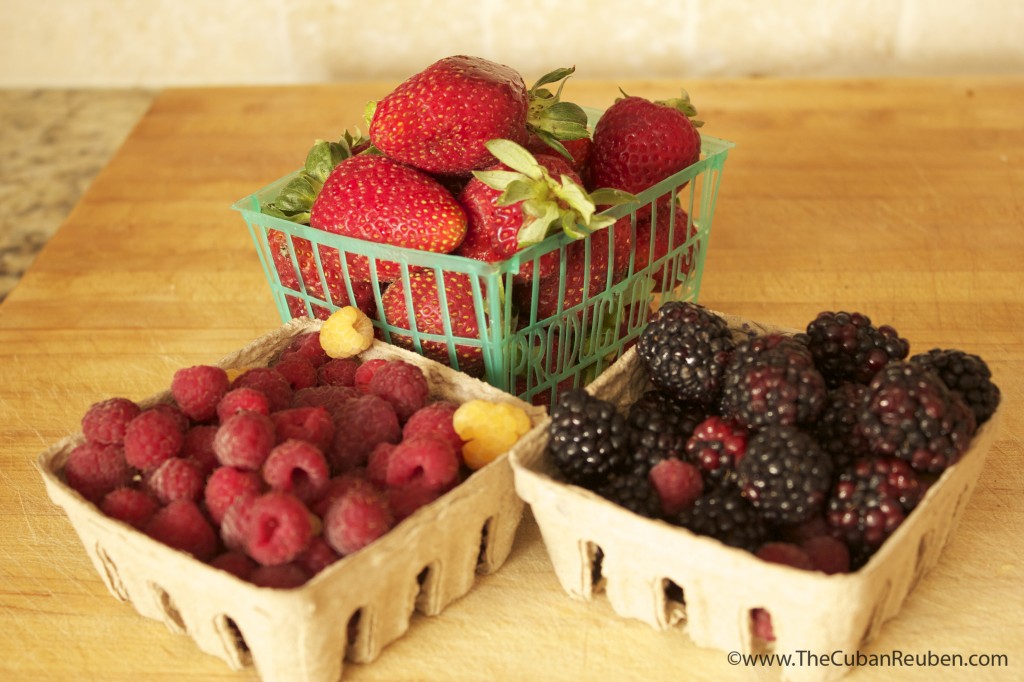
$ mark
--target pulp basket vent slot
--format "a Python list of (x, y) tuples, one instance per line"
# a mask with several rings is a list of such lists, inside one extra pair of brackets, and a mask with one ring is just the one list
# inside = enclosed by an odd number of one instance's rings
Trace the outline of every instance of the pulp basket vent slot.
[(751, 649), (752, 653), (767, 653), (773, 649), (776, 638), (770, 612), (766, 609), (757, 607), (749, 610), (747, 618), (750, 635)]
[(164, 622), (170, 631), (180, 634), (185, 634), (187, 629), (183, 619), (174, 602), (168, 593), (161, 587), (154, 583), (150, 583), (150, 588), (156, 597), (159, 606), (164, 617)]
[(251, 667), (252, 663), (251, 653), (243, 634), (235, 621), (224, 613), (215, 618), (215, 629), (219, 634), (232, 668), (239, 669)]
[(102, 546), (97, 543), (95, 550), (103, 569), (107, 584), (116, 598), (123, 602), (130, 602), (130, 597), (121, 578), (116, 566)]
[(436, 606), (432, 604), (435, 588), (437, 571), (433, 565), (427, 565), (421, 570), (417, 576), (417, 588), (418, 590), (415, 601), (415, 609), (422, 613), (434, 613)]
[(591, 594), (601, 593), (604, 590), (605, 580), (603, 573), (603, 563), (604, 553), (602, 548), (593, 542), (586, 543), (587, 558), (590, 568)]
[(345, 658), (349, 660), (356, 660), (356, 652), (362, 632), (363, 620), (363, 609), (361, 608), (353, 612), (347, 622), (346, 629), (346, 649)]
[(665, 620), (670, 626), (686, 622), (686, 609), (685, 594), (683, 588), (669, 578), (666, 578), (662, 580), (664, 600), (664, 612)]
[(487, 574), (493, 570), (492, 563), (488, 556), (488, 552), (490, 544), (490, 531), (493, 517), (486, 520), (482, 527), (476, 569), (477, 573)]

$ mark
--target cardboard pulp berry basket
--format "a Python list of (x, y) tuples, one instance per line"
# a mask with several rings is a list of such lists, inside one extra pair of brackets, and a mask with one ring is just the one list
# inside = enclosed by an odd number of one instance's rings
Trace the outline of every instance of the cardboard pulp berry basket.
[[(66, 484), (60, 472), (69, 452), (85, 439), (80, 433), (59, 441), (40, 455), (37, 464), (51, 500), (65, 511), (102, 580), (115, 598), (131, 604), (143, 616), (164, 622), (171, 632), (189, 635), (203, 651), (223, 659), (233, 669), (255, 668), (261, 679), (270, 682), (333, 682), (341, 677), (344, 659), (364, 663), (374, 660), (384, 648), (407, 631), (414, 611), (434, 616), (472, 588), (477, 575), (497, 571), (509, 555), (524, 505), (516, 495), (506, 454), (478, 470), (451, 491), (412, 514), (368, 547), (339, 560), (296, 589), (261, 588), (161, 543), (103, 513)], [(511, 402), (525, 408), (535, 425), (543, 418), (544, 410), (527, 404), (480, 381), (401, 349), (377, 342), (359, 358), (395, 358), (417, 364), (427, 375), (433, 398), (444, 398), (459, 403), (475, 398)], [(319, 328), (320, 321), (295, 320), (216, 363), (225, 368), (263, 367), (298, 335)], [(170, 400), (168, 391), (139, 402), (143, 407)]]
[[(978, 430), (968, 451), (931, 486), (923, 500), (864, 567), (853, 573), (830, 575), (765, 562), (751, 554), (662, 521), (640, 517), (587, 490), (560, 482), (547, 451), (547, 420), (518, 443), (511, 456), (517, 491), (531, 508), (560, 584), (572, 598), (589, 601), (603, 591), (617, 615), (642, 621), (661, 631), (679, 627), (697, 646), (750, 654), (774, 652), (818, 651), (855, 653), (876, 636), (885, 622), (896, 615), (919, 579), (936, 564), (970, 497), (997, 429), (998, 412)], [(587, 392), (625, 408), (651, 386), (634, 347), (587, 387)], [(849, 668), (801, 666), (782, 667), (782, 680), (836, 679), (849, 672)], [(768, 610), (776, 639), (772, 646), (753, 635), (752, 610)], [(785, 330), (724, 315), (737, 336)]]
[[(558, 276), (546, 279), (542, 287), (562, 292), (566, 282), (566, 247), (574, 240), (559, 232), (501, 262), (489, 263), (450, 254), (438, 254), (370, 242), (334, 234), (265, 214), (260, 208), (296, 175), (286, 176), (233, 204), (247, 224), (282, 321), (297, 317), (326, 317), (330, 312), (352, 301), (360, 301), (383, 339), (390, 342), (397, 334), (410, 340), (415, 351), (422, 352), (424, 342), (447, 349), (436, 358), (457, 368), (456, 346), (478, 349), (483, 359), (483, 378), (490, 384), (528, 400), (543, 402), (570, 384), (581, 385), (604, 370), (644, 328), (650, 309), (646, 304), (658, 295), (663, 300), (697, 300), (721, 176), (732, 143), (703, 134), (700, 160), (640, 193), (637, 202), (608, 209), (606, 215), (625, 219), (586, 238), (588, 264), (596, 239), (611, 244), (618, 231), (627, 230), (636, 246), (637, 216), (649, 211), (667, 213), (670, 199), (686, 211), (686, 226), (673, 215), (668, 222), (672, 246), (665, 255), (643, 266), (631, 256), (627, 273), (620, 278), (612, 278), (594, 294), (567, 308), (560, 302), (552, 315), (538, 315), (539, 280), (524, 290), (518, 306), (510, 294), (517, 285), (515, 275), (526, 266), (538, 271), (541, 257), (557, 251), (560, 263)], [(381, 295), (386, 284), (378, 276), (379, 262), (399, 263), (403, 282), (414, 270), (431, 269), (440, 283), (442, 272), (460, 273), (470, 280), (479, 337), (457, 336), (447, 326), (444, 335), (417, 330), (414, 319), (410, 331), (389, 324), (382, 315)], [(352, 257), (367, 257), (371, 268), (369, 285), (350, 280), (348, 259)], [(342, 273), (343, 283), (333, 283), (325, 277), (324, 262)], [(315, 259), (315, 275), (302, 273), (298, 256)], [(601, 112), (588, 110), (592, 126)], [(449, 295), (441, 293), (442, 310)], [(652, 294), (652, 285), (662, 291)]]

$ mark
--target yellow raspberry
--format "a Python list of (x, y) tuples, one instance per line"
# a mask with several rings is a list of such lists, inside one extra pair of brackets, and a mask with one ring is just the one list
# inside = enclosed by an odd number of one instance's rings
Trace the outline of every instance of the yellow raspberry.
[(481, 468), (509, 450), (532, 426), (529, 416), (523, 409), (513, 404), (476, 399), (461, 404), (453, 414), (453, 427), (461, 439), (465, 442), (462, 449), (463, 458), (467, 466), (474, 470)]
[(321, 346), (328, 356), (335, 358), (347, 358), (357, 355), (371, 346), (374, 338), (373, 324), (369, 317), (357, 308), (350, 306), (345, 306), (332, 313), (322, 326), (320, 332), (320, 340)]

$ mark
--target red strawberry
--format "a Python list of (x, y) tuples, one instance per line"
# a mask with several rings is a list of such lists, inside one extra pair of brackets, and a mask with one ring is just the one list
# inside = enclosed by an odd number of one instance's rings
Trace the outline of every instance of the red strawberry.
[[(637, 218), (634, 272), (638, 272), (653, 262), (666, 256), (670, 249), (675, 249), (684, 245), (688, 238), (697, 235), (697, 226), (691, 223), (687, 229), (688, 213), (676, 202), (674, 213), (668, 207), (659, 203), (652, 239), (652, 223), (650, 213)], [(660, 292), (666, 283), (671, 290), (677, 282), (672, 281), (665, 282), (665, 277), (673, 273), (668, 261), (650, 275), (654, 292)], [(690, 270), (694, 246), (690, 247), (688, 254), (680, 260), (677, 274), (683, 278)], [(625, 229), (629, 230), (629, 216), (619, 220), (620, 224), (625, 220)], [(669, 241), (671, 236), (671, 247)]]
[[(466, 216), (456, 199), (432, 177), (387, 157), (371, 154), (351, 157), (338, 164), (327, 178), (310, 211), (310, 226), (330, 232), (368, 241), (439, 253), (449, 253), (462, 242), (466, 231)], [(347, 258), (350, 276), (362, 280), (371, 280), (367, 257), (349, 254)], [(377, 261), (376, 266), (378, 280), (391, 282), (400, 275), (399, 263), (391, 261)]]
[[(452, 336), (470, 339), (480, 339), (481, 325), (477, 319), (470, 276), (462, 273), (445, 272), (443, 277), (444, 299), (447, 306), (447, 316), (443, 308), (438, 281), (433, 269), (409, 272), (409, 292), (417, 333), (446, 335), (445, 325), (448, 320)], [(399, 279), (389, 285), (382, 296), (382, 303), (385, 319), (392, 326), (403, 329), (411, 329), (411, 324), (406, 299), (406, 290), (403, 280)], [(480, 346), (457, 344), (454, 348), (458, 370), (480, 377), (484, 371), (483, 353)], [(447, 365), (451, 365), (448, 342), (421, 339), (423, 355)], [(414, 349), (413, 337), (393, 333), (391, 339), (393, 344)]]
[[(539, 86), (566, 78), (574, 70), (561, 69), (545, 76), (528, 92), (520, 73), (510, 67), (477, 57), (458, 55), (442, 59), (407, 79), (374, 106), (369, 132), (373, 144), (386, 155), (427, 172), (450, 175), (464, 175), (495, 162), (485, 145), (489, 140), (499, 138), (525, 143), (529, 129), (547, 129), (549, 120), (562, 123), (555, 137), (586, 137), (586, 114), (577, 106), (559, 102), (557, 97)], [(566, 118), (577, 126), (569, 132), (564, 132)]]
[(702, 123), (690, 119), (697, 112), (684, 91), (682, 98), (656, 102), (639, 97), (627, 96), (618, 100), (605, 111), (595, 126), (590, 164), (591, 187), (609, 187), (636, 194), (698, 161), (700, 155), (701, 139), (697, 129)]

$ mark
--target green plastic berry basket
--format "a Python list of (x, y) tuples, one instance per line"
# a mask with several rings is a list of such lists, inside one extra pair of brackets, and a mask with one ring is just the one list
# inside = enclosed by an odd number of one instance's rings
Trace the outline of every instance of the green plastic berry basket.
[[(625, 275), (604, 274), (605, 286), (592, 286), (588, 275), (582, 285), (583, 297), (565, 306), (567, 279), (566, 250), (574, 239), (559, 232), (501, 262), (489, 263), (451, 254), (440, 254), (375, 243), (334, 234), (263, 213), (261, 209), (297, 172), (286, 176), (233, 204), (245, 219), (282, 321), (304, 317), (325, 319), (333, 311), (354, 301), (371, 316), (378, 337), (478, 376), (498, 388), (535, 403), (547, 403), (562, 390), (590, 382), (636, 340), (658, 302), (670, 300), (697, 301), (723, 167), (733, 143), (702, 134), (702, 149), (699, 161), (638, 194), (637, 201), (607, 209), (603, 214), (618, 219), (614, 225), (585, 238), (585, 272), (589, 273), (595, 245), (610, 253), (618, 230), (629, 230), (633, 247)], [(410, 273), (428, 269), (440, 283), (452, 272), (469, 281), (478, 337), (454, 335), (445, 285), (439, 286), (439, 305), (444, 323), (444, 334), (422, 331), (411, 318), (409, 328), (393, 326), (384, 318), (382, 296), (387, 283), (378, 276), (378, 261), (399, 263), (402, 287), (408, 292)], [(641, 265), (636, 258), (638, 220), (649, 211), (652, 224), (658, 224), (658, 212), (671, 211), (664, 225), (670, 245), (662, 256)], [(559, 274), (524, 285), (517, 283), (515, 275), (528, 266), (539, 272), (541, 257), (558, 251)], [(349, 275), (349, 257), (364, 257), (370, 264), (370, 283), (354, 282)], [(341, 273), (341, 282), (326, 277), (323, 263), (329, 259)], [(542, 315), (538, 302), (542, 295), (550, 300)], [(466, 367), (467, 354), (479, 360), (474, 367)], [(676, 204), (685, 211), (687, 225), (682, 225)], [(652, 254), (657, 231), (651, 230), (649, 246)], [(593, 125), (601, 112), (588, 111)]]

